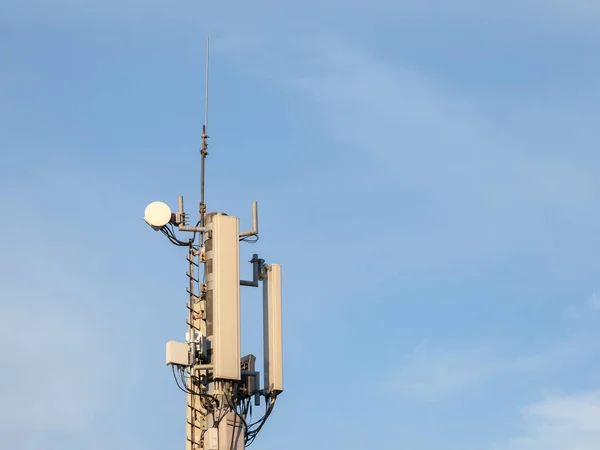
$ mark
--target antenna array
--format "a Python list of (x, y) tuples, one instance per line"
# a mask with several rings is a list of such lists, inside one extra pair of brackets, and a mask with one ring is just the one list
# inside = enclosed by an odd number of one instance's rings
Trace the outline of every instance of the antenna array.
[[(182, 195), (178, 199), (178, 209), (174, 214), (164, 202), (152, 202), (146, 207), (144, 219), (154, 230), (161, 231), (173, 244), (187, 249), (188, 270), (187, 331), (184, 342), (169, 341), (166, 346), (166, 363), (171, 366), (177, 386), (186, 393), (186, 450), (242, 450), (253, 442), (273, 410), (277, 397), (283, 390), (281, 313), (281, 265), (267, 263), (255, 253), (251, 259), (253, 279), (249, 281), (239, 279), (240, 243), (258, 241), (258, 214), (256, 201), (252, 205), (252, 229), (239, 232), (239, 218), (221, 213), (207, 213), (205, 199), (205, 177), (207, 149), (209, 54), (209, 42), (207, 38), (206, 47), (206, 73), (204, 119), (201, 149), (199, 219), (195, 226), (189, 225)], [(240, 286), (258, 287), (263, 284), (264, 371), (264, 384), (261, 389), (261, 374), (255, 367), (256, 356), (252, 354), (240, 357)], [(265, 413), (252, 423), (252, 403), (258, 407), (262, 402), (265, 406)], [(192, 233), (191, 239), (181, 240), (176, 232)]]

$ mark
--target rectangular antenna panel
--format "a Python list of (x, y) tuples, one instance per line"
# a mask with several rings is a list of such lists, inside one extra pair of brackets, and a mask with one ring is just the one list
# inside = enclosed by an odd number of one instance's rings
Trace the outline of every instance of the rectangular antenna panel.
[(187, 344), (179, 342), (173, 341), (169, 341), (166, 345), (166, 365), (178, 365), (185, 366), (189, 365), (189, 349)]
[(277, 264), (272, 264), (268, 266), (266, 279), (263, 283), (263, 309), (264, 351), (264, 365), (265, 389), (270, 392), (283, 392), (282, 347), (282, 300), (281, 277), (281, 266)]
[(211, 341), (213, 373), (214, 379), (240, 380), (240, 289), (239, 266), (239, 218), (220, 214), (216, 214), (209, 217), (210, 236), (206, 243), (206, 253), (207, 271), (206, 275), (207, 293), (207, 311), (209, 315), (208, 334)]
[(245, 434), (241, 419), (233, 412), (229, 412), (219, 423), (218, 428), (219, 441), (222, 449), (233, 450), (244, 450), (245, 446), (244, 444), (245, 438)]

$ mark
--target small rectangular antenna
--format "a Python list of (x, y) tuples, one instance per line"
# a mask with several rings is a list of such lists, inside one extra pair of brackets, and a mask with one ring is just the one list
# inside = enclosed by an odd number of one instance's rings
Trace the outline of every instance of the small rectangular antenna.
[(263, 300), (264, 364), (265, 389), (271, 394), (278, 393), (283, 391), (282, 345), (282, 309), (281, 304), (282, 300), (281, 281), (281, 265), (277, 264), (272, 264), (267, 267), (267, 272), (266, 279), (263, 283)]
[(220, 214), (208, 215), (210, 235), (206, 242), (206, 291), (208, 322), (207, 333), (211, 342), (212, 354), (213, 375), (215, 379), (240, 380), (240, 297), (239, 274), (239, 218)]

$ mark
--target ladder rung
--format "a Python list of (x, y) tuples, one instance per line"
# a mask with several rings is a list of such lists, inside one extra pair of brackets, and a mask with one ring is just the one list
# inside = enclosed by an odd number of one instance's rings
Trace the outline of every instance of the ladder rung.
[(186, 272), (186, 274), (188, 277), (189, 278), (195, 281), (195, 282), (199, 282), (199, 280), (192, 275), (189, 274), (189, 272)]

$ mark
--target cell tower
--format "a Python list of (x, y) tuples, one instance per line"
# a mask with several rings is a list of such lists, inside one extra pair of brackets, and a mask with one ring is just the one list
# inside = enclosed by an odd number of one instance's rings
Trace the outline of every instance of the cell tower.
[[(169, 341), (166, 345), (166, 364), (171, 366), (177, 386), (186, 393), (186, 450), (241, 450), (251, 445), (272, 412), (278, 395), (283, 391), (281, 307), (281, 265), (268, 264), (255, 253), (251, 260), (253, 275), (252, 281), (240, 280), (240, 243), (258, 241), (258, 219), (257, 202), (252, 202), (252, 230), (239, 232), (239, 218), (222, 213), (207, 213), (204, 195), (205, 163), (207, 155), (208, 90), (209, 44), (207, 39), (206, 54), (206, 68), (205, 117), (202, 131), (199, 216), (195, 226), (184, 209), (183, 197), (179, 196), (177, 212), (173, 213), (166, 203), (155, 201), (146, 206), (144, 219), (154, 230), (161, 231), (173, 245), (185, 247), (188, 267), (186, 274), (189, 279), (187, 309), (187, 330), (184, 342)], [(264, 368), (262, 389), (260, 372), (255, 369), (256, 356), (252, 354), (240, 357), (240, 286), (259, 287), (261, 282), (263, 287), (263, 324)], [(261, 405), (261, 399), (266, 409), (257, 420), (252, 421), (252, 402), (256, 408)], [(192, 234), (187, 240), (182, 240), (176, 235), (176, 231)]]

